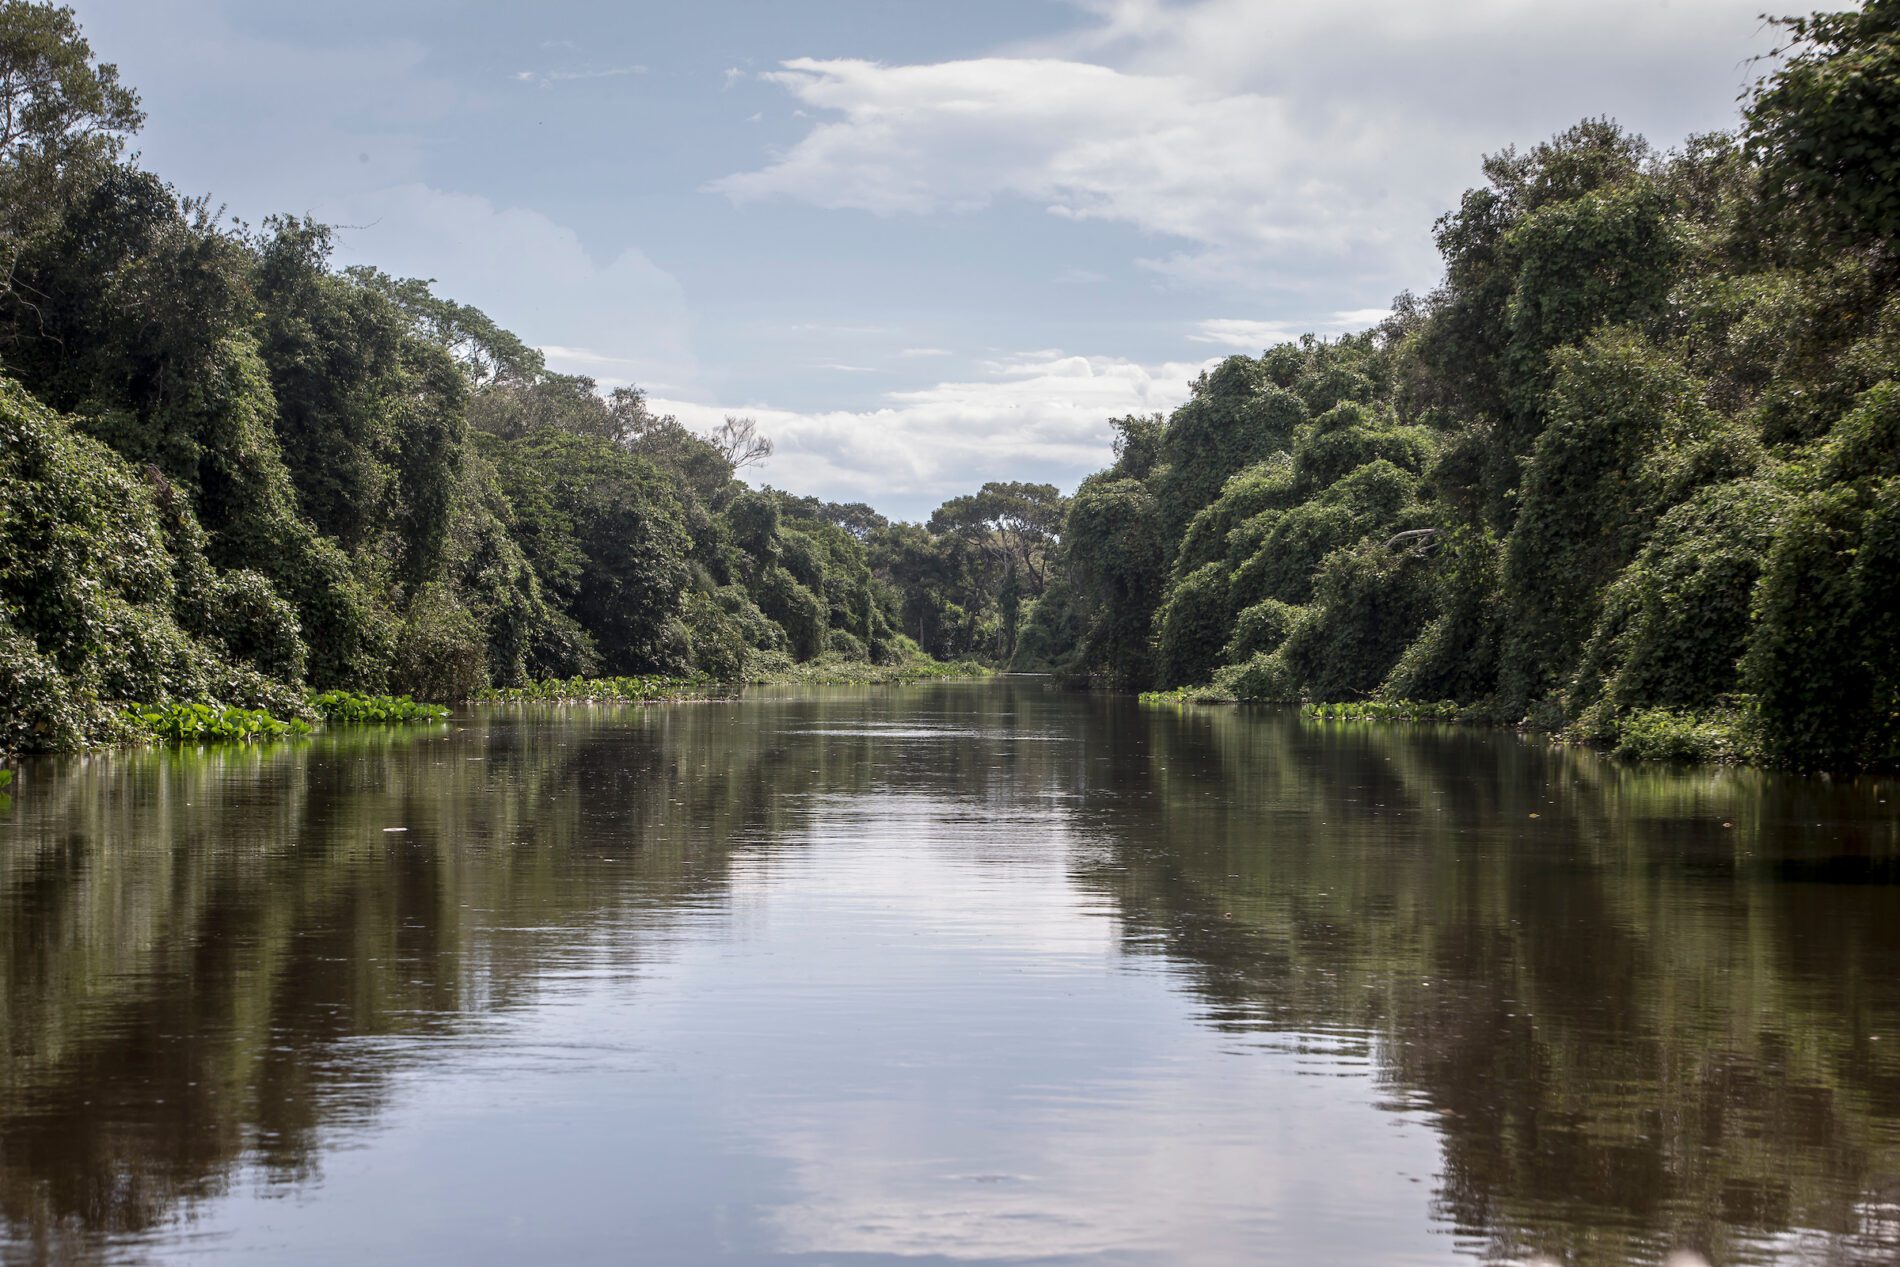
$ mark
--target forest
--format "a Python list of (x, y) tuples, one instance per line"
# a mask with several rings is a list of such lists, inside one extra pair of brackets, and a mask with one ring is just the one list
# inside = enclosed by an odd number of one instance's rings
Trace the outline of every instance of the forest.
[(127, 150), (143, 120), (138, 97), (89, 46), (71, 9), (9, 0), (0, 5), (0, 749), (70, 750), (126, 738), (128, 706), (199, 702), (305, 717), (313, 691), (394, 692), (445, 702), (552, 680), (640, 674), (741, 682), (805, 667), (972, 661), (1102, 689), (1281, 703), (1429, 706), (1465, 720), (1528, 726), (1640, 756), (1732, 759), (1834, 771), (1900, 763), (1900, 0), (1782, 22), (1736, 128), (1660, 150), (1605, 117), (1483, 160), (1480, 182), (1433, 226), (1445, 273), (1430, 294), (1400, 296), (1377, 328), (1335, 339), (1308, 338), (1210, 366), (1172, 415), (1113, 419), (1115, 461), (1067, 497), (1047, 483), (990, 483), (915, 524), (742, 481), (770, 444), (743, 418), (705, 436), (649, 409), (642, 392), (551, 371), (528, 340), (424, 282), (334, 263), (332, 229), (299, 216), (248, 225), (142, 169)]

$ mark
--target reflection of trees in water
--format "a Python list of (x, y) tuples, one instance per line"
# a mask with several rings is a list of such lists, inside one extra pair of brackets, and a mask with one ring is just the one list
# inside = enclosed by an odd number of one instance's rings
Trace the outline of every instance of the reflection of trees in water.
[[(1893, 791), (1742, 773), (1631, 768), (1482, 733), (1347, 727), (1311, 731), (1281, 713), (1139, 710), (1127, 702), (1003, 686), (777, 696), (666, 708), (496, 712), (442, 734), (343, 733), (301, 745), (101, 758), (33, 766), (0, 833), (0, 1212), (27, 1258), (87, 1253), (99, 1234), (146, 1229), (222, 1188), (243, 1166), (291, 1182), (314, 1168), (325, 1133), (374, 1121), (400, 1067), (461, 1041), (476, 1018), (533, 1001), (542, 974), (567, 962), (637, 961), (647, 933), (721, 903), (736, 855), (798, 840), (839, 796), (910, 795), (977, 816), (1059, 805), (1072, 819), (1077, 879), (1117, 901), (1131, 953), (1162, 953), (1192, 969), (1208, 1023), (1238, 1034), (1322, 1035), (1326, 1053), (1372, 1059), (1392, 1105), (1436, 1115), (1444, 1145), (1441, 1216), (1498, 1255), (1531, 1249), (1602, 1263), (1687, 1241), (1725, 1259), (1748, 1238), (1821, 1228), (1820, 1260), (1887, 1261), (1900, 1237), (1900, 1035), (1900, 892)], [(1056, 742), (969, 742), (1012, 731)]]
[(347, 733), (273, 747), (126, 754), (36, 765), (0, 837), (0, 1215), (29, 1259), (78, 1251), (94, 1235), (140, 1231), (221, 1190), (241, 1163), (283, 1182), (307, 1176), (325, 1127), (371, 1121), (399, 1064), (422, 1056), (431, 1038), (452, 1043), (471, 1017), (531, 1000), (537, 974), (564, 957), (637, 954), (638, 940), (604, 935), (616, 921), (647, 929), (718, 893), (735, 846), (782, 837), (805, 813), (804, 787), (846, 790), (872, 770), (870, 745), (780, 734), (773, 713), (713, 704), (656, 709), (563, 709), (558, 727), (503, 712), (437, 734)]
[(1361, 1033), (1396, 1104), (1437, 1115), (1444, 1147), (1440, 1215), (1497, 1256), (1545, 1251), (1575, 1262), (1622, 1262), (1687, 1242), (1724, 1257), (1795, 1228), (1819, 1230), (1818, 1260), (1889, 1262), (1900, 1244), (1900, 1023), (1899, 831), (1877, 785), (1782, 779), (1744, 771), (1625, 768), (1592, 756), (1468, 732), (1356, 727), (1307, 729), (1293, 716), (1226, 711), (1155, 715), (1139, 748), (1112, 724), (1092, 729), (1088, 749), (1114, 771), (1086, 817), (1089, 833), (1114, 846), (1083, 882), (1115, 894), (1129, 917), (1129, 944), (1193, 964), (1211, 1023), (1236, 1030)]

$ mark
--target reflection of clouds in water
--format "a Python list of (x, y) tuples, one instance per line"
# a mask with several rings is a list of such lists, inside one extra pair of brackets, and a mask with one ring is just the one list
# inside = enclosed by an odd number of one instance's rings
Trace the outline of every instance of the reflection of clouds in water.
[[(1428, 1233), (1435, 1136), (1419, 1119), (1379, 1112), (1370, 1080), (1284, 1057), (1239, 1054), (1218, 1034), (1180, 1027), (1197, 1005), (1156, 961), (1121, 959), (1122, 925), (1102, 899), (1071, 882), (1078, 840), (1059, 807), (974, 815), (970, 803), (912, 794), (811, 799), (810, 849), (753, 854), (735, 863), (731, 893), (766, 942), (799, 944), (800, 972), (761, 992), (766, 1007), (810, 1006), (803, 1023), (820, 1027), (840, 991), (852, 996), (846, 1047), (807, 1067), (809, 1033), (761, 1033), (782, 1054), (781, 1074), (814, 1092), (739, 1096), (725, 1106), (745, 1153), (784, 1165), (788, 1194), (760, 1212), (778, 1253), (1011, 1260), (1093, 1256), (1108, 1262), (1222, 1264), (1257, 1261), (1274, 1239), (1349, 1261), (1445, 1261), (1450, 1247)], [(929, 1016), (938, 1006), (961, 1019), (966, 1037), (954, 1043)], [(1358, 1160), (1322, 1174), (1310, 1162), (1318, 1155)], [(1393, 1258), (1391, 1246), (1410, 1242), (1417, 1254)]]
[[(946, 943), (973, 945), (999, 954), (1034, 955), (1010, 964), (1013, 971), (1048, 971), (1051, 955), (1098, 959), (1117, 955), (1122, 933), (1111, 902), (1078, 892), (1069, 881), (1071, 833), (1062, 812), (1014, 806), (981, 811), (968, 802), (894, 793), (871, 797), (811, 797), (810, 851), (754, 853), (735, 860), (730, 881), (731, 903), (753, 920), (797, 921), (825, 939), (851, 928), (853, 941), (901, 933), (903, 944), (879, 953), (926, 956), (936, 966)], [(909, 946), (918, 932), (928, 934), (925, 945)]]
[[(1429, 1183), (1437, 1158), (1432, 1133), (1422, 1124), (1380, 1119), (1363, 1094), (1299, 1074), (1291, 1061), (1226, 1060), (1210, 1047), (1188, 1060), (1128, 1069), (1126, 1080), (988, 1104), (972, 1103), (966, 1087), (939, 1085), (936, 1095), (813, 1104), (762, 1129), (759, 1152), (787, 1163), (797, 1197), (766, 1215), (784, 1253), (937, 1256), (959, 1260), (1105, 1257), (1110, 1261), (1213, 1264), (1295, 1261), (1438, 1262), (1451, 1260), (1450, 1246), (1428, 1232)], [(1374, 1157), (1380, 1162), (1353, 1168), (1338, 1159)], [(1324, 1171), (1312, 1163), (1317, 1156), (1336, 1159)]]

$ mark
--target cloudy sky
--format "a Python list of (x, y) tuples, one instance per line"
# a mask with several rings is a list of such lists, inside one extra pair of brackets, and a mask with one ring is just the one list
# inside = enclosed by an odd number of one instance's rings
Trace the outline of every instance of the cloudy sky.
[(543, 347), (557, 368), (644, 386), (659, 405), (696, 426), (751, 413), (780, 446), (763, 480), (913, 518), (992, 477), (1045, 479), (1067, 486), (1108, 458), (1108, 417), (1172, 408), (1203, 364), (1306, 330), (1331, 333), (1374, 321), (1395, 293), (1436, 282), (1429, 224), (1475, 179), (1481, 154), (1542, 139), (1586, 115), (1609, 114), (1662, 144), (1730, 125), (1768, 39), (1757, 0), (789, 0), (458, 2), (445, 0), (74, 0), (95, 49), (143, 93), (150, 119), (140, 143), (145, 163), (188, 193), (206, 193), (252, 222), (273, 211), (307, 212), (339, 225), (342, 259), (427, 278)]

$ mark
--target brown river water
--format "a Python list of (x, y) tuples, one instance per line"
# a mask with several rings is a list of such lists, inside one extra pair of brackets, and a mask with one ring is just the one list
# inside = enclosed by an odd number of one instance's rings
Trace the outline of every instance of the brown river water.
[(1151, 708), (1012, 678), (989, 683), (754, 692), (737, 701), (651, 707), (485, 708), (416, 731), (342, 731), (273, 745), (23, 761), (0, 821), (0, 1262), (1254, 1265), (1280, 1263), (1653, 1262), (1686, 1247), (1716, 1263), (1893, 1263), (1900, 1250), (1900, 783), (1620, 763), (1501, 732), (1308, 722), (1288, 711)]

